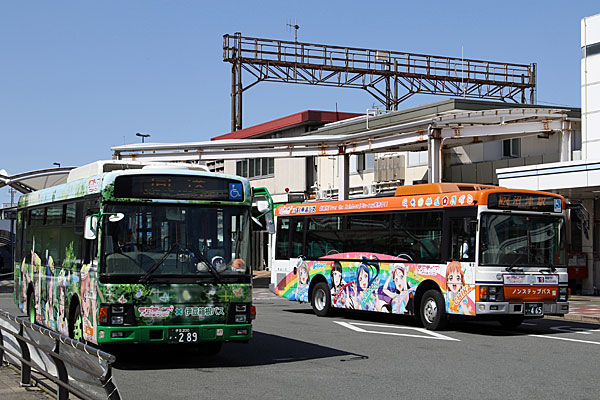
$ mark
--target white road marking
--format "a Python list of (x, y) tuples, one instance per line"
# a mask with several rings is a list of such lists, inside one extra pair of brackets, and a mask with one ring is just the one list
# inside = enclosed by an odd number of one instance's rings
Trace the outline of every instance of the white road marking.
[[(401, 326), (384, 325), (361, 323), (350, 323), (338, 321), (332, 321), (335, 323), (352, 330), (362, 333), (383, 334), (381, 335), (401, 336), (428, 339), (456, 341), (460, 341), (460, 340), (443, 335), (439, 333), (420, 328)], [(390, 332), (386, 332), (373, 330), (369, 330), (358, 327), (360, 326), (381, 328), (410, 330), (419, 332), (421, 334), (413, 334)]]
[(576, 333), (588, 335), (592, 334), (592, 332), (600, 332), (600, 329), (589, 329), (576, 327), (564, 326), (555, 326), (550, 328), (551, 329), (556, 331), (572, 333)]
[(598, 342), (583, 340), (567, 338), (551, 336), (541, 335), (530, 335), (528, 336), (546, 338), (551, 339), (568, 341), (572, 342), (576, 342), (590, 344), (600, 345), (600, 342)]

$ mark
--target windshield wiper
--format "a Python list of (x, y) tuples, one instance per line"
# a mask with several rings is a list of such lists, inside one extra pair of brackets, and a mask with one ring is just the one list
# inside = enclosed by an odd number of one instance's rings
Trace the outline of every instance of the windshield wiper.
[[(526, 253), (521, 253), (523, 252), (518, 253), (515, 251), (512, 252), (516, 255), (518, 255), (517, 256), (511, 264), (511, 265), (505, 268), (505, 271), (510, 272), (512, 272), (515, 267), (515, 264), (520, 260), (523, 255), (528, 254)], [(517, 272), (523, 272), (523, 270), (522, 269), (518, 269)]]
[(175, 249), (179, 246), (177, 243), (173, 243), (170, 247), (168, 251), (161, 257), (161, 259), (156, 262), (139, 280), (140, 283), (145, 283), (148, 279), (158, 268), (166, 259), (173, 251)]
[(205, 264), (207, 265), (208, 269), (210, 272), (215, 278), (219, 283), (222, 283), (222, 278), (220, 274), (212, 264), (208, 258), (201, 253), (198, 248), (192, 245), (190, 245), (190, 247), (193, 252), (192, 254), (200, 261)]

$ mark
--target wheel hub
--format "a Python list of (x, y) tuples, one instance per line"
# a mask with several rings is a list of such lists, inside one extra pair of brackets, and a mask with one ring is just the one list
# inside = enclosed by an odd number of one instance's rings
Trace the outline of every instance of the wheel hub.
[(325, 306), (326, 302), (326, 297), (325, 299), (326, 293), (322, 290), (318, 290), (315, 294), (315, 307), (319, 310), (323, 310)]
[(426, 301), (424, 309), (424, 316), (426, 320), (428, 323), (432, 323), (436, 320), (438, 311), (436, 303), (434, 299), (429, 297)]

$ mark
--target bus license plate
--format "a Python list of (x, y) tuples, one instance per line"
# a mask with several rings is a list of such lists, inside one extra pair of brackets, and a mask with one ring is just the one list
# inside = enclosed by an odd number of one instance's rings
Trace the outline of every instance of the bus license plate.
[(199, 341), (199, 335), (198, 328), (168, 328), (168, 341), (171, 343), (195, 343)]
[(538, 316), (543, 315), (543, 304), (541, 303), (525, 303), (524, 315), (534, 316)]

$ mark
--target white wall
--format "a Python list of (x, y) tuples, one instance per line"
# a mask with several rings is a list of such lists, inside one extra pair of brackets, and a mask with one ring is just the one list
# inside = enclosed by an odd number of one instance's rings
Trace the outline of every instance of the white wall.
[[(581, 79), (582, 85), (581, 89), (582, 99), (582, 141), (583, 159), (594, 160), (600, 159), (600, 53), (590, 55), (581, 58)], [(581, 45), (582, 49), (588, 46), (600, 43), (600, 14), (582, 19), (581, 24)]]

